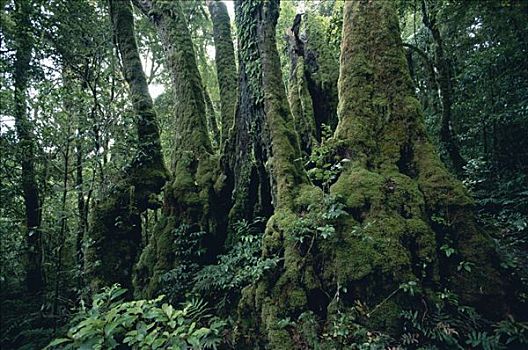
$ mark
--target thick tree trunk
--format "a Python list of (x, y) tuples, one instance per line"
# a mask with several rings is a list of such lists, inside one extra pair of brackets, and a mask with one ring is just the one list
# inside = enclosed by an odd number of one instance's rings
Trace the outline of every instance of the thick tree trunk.
[[(241, 220), (252, 220), (258, 217), (268, 218), (272, 215), (274, 206), (273, 189), (274, 185), (270, 176), (271, 143), (264, 102), (265, 97), (262, 87), (263, 71), (260, 48), (257, 43), (257, 32), (262, 25), (253, 20), (261, 15), (263, 5), (255, 1), (242, 2), (238, 0), (235, 5), (238, 45), (239, 77), (237, 109), (235, 115), (235, 126), (225, 151), (227, 179), (232, 186), (232, 205), (229, 214), (229, 220), (230, 226)], [(227, 246), (237, 238), (230, 236), (227, 241)], [(279, 81), (277, 88), (281, 89), (283, 83)]]
[[(195, 267), (205, 262), (212, 262), (223, 245), (225, 213), (222, 209), (222, 200), (218, 199), (215, 191), (216, 181), (219, 174), (218, 158), (214, 156), (207, 129), (206, 112), (203, 87), (197, 66), (191, 36), (180, 3), (176, 1), (167, 2), (163, 1), (134, 0), (134, 4), (149, 18), (156, 28), (166, 56), (166, 66), (170, 73), (173, 86), (175, 109), (174, 151), (171, 163), (172, 181), (166, 185), (164, 204), (165, 217), (157, 228), (156, 233), (144, 251), (137, 267), (136, 282), (137, 286), (148, 286), (141, 295), (154, 296), (165, 288), (176, 289), (191, 285), (192, 271), (174, 276), (171, 286), (163, 286), (162, 276), (181, 265), (180, 257), (176, 254), (177, 248), (175, 241), (176, 232), (186, 235), (202, 234), (201, 246), (206, 252), (202, 255), (196, 253), (189, 257), (188, 264)], [(184, 294), (176, 296), (182, 298)]]
[(229, 137), (229, 133), (233, 126), (237, 99), (237, 73), (231, 29), (231, 24), (227, 9), (224, 3), (217, 0), (208, 0), (207, 4), (213, 25), (213, 34), (215, 46), (215, 60), (218, 82), (220, 91), (221, 117), (221, 150)]
[[(272, 348), (294, 349), (294, 343), (286, 330), (280, 328), (279, 321), (287, 312), (287, 301), (290, 297), (302, 299), (306, 297), (305, 293), (298, 285), (300, 260), (289, 230), (296, 217), (295, 212), (307, 207), (310, 201), (321, 200), (321, 192), (316, 188), (311, 186), (302, 166), (300, 146), (282, 80), (280, 62), (275, 39), (275, 29), (279, 11), (279, 0), (265, 2), (253, 1), (237, 1), (236, 6), (236, 15), (239, 33), (240, 74), (246, 84), (251, 88), (249, 98), (243, 99), (244, 84), (240, 85), (241, 96), (238, 107), (257, 114), (249, 115), (253, 118), (258, 117), (263, 121), (257, 142), (266, 152), (265, 160), (267, 175), (270, 179), (272, 202), (276, 213), (269, 219), (263, 241), (263, 254), (269, 257), (279, 255), (284, 261), (278, 270), (255, 285), (244, 289), (239, 306), (239, 323), (236, 336), (239, 348), (258, 348), (260, 342), (269, 343)], [(255, 105), (260, 106), (259, 110), (251, 110)]]
[[(477, 230), (472, 212), (472, 202), (461, 184), (447, 172), (426, 136), (419, 103), (415, 97), (400, 37), (397, 15), (392, 2), (355, 0), (345, 3), (339, 87), (339, 122), (335, 136), (338, 141), (337, 154), (349, 160), (327, 195), (308, 184), (302, 170), (292, 158), (299, 154), (294, 137), (283, 137), (294, 127), (287, 122), (289, 113), (284, 106), (284, 90), (278, 89), (281, 71), (274, 66), (278, 60), (273, 39), (276, 1), (265, 2), (257, 16), (257, 35), (262, 69), (265, 115), (272, 146), (271, 169), (275, 199), (275, 213), (269, 221), (263, 243), (263, 256), (280, 256), (283, 263), (255, 284), (245, 289), (239, 305), (239, 321), (237, 337), (240, 348), (255, 348), (263, 343), (273, 349), (293, 349), (295, 337), (303, 337), (300, 329), (279, 326), (279, 319), (296, 319), (302, 313), (323, 332), (326, 326), (344, 315), (354, 319), (358, 302), (368, 310), (358, 321), (375, 329), (391, 333), (398, 332), (400, 314), (403, 308), (423, 302), (400, 290), (402, 284), (412, 281), (421, 289), (425, 302), (432, 302), (431, 296), (447, 287), (460, 295), (461, 302), (475, 306), (484, 313), (504, 313), (504, 285), (494, 264), (496, 256), (491, 240)], [(337, 221), (331, 222), (318, 219), (334, 211), (336, 205), (343, 208)], [(448, 257), (440, 249), (446, 243), (457, 252)], [(302, 235), (312, 229), (308, 243), (298, 240), (300, 227)], [(326, 237), (316, 232), (329, 225), (333, 226)], [(314, 212), (319, 202), (334, 203)], [(344, 345), (329, 343), (324, 346), (333, 348)], [(471, 266), (470, 272), (459, 266)], [(300, 341), (314, 342), (313, 338)]]
[[(426, 136), (420, 106), (413, 93), (413, 88), (400, 39), (397, 16), (392, 4), (382, 1), (354, 2), (346, 3), (341, 58), (339, 124), (335, 135), (346, 143), (346, 155), (352, 161), (333, 187), (331, 192), (346, 199), (346, 204), (351, 215), (349, 227), (359, 226), (363, 235), (368, 235), (378, 242), (376, 250), (370, 244), (353, 237), (346, 238), (341, 254), (336, 254), (342, 267), (349, 266), (337, 273), (357, 296), (364, 297), (370, 305), (378, 303), (390, 292), (386, 283), (377, 286), (374, 281), (392, 281), (389, 288), (406, 280), (417, 280), (424, 290), (436, 291), (446, 286), (459, 293), (463, 302), (478, 306), (485, 312), (502, 312), (503, 287), (500, 275), (495, 266), (495, 254), (491, 239), (477, 230), (472, 211), (472, 201), (461, 184), (447, 172)], [(388, 327), (404, 301), (395, 298), (381, 307), (370, 321), (381, 322), (381, 315)], [(448, 257), (437, 248), (447, 244), (456, 249), (456, 254)], [(457, 267), (464, 263), (475, 264), (472, 272), (458, 271)], [(359, 285), (366, 280), (378, 293), (369, 293)]]
[(114, 33), (124, 69), (124, 75), (130, 89), (130, 97), (137, 116), (136, 122), (138, 133), (138, 151), (131, 163), (115, 181), (111, 190), (96, 205), (93, 211), (90, 232), (90, 245), (86, 255), (87, 262), (86, 267), (91, 278), (91, 286), (94, 291), (101, 286), (118, 282), (125, 287), (131, 288), (132, 271), (141, 242), (141, 223), (140, 214), (148, 208), (156, 208), (158, 204), (153, 200), (153, 196), (159, 193), (165, 182), (166, 174), (162, 156), (158, 129), (152, 103), (134, 35), (134, 23), (130, 1), (110, 0), (110, 10)]
[(23, 0), (17, 0), (15, 4), (16, 8), (15, 18), (17, 29), (16, 38), (16, 51), (14, 67), (14, 94), (15, 106), (14, 115), (17, 134), (21, 151), (22, 185), (26, 217), (27, 237), (27, 264), (26, 283), (28, 291), (32, 293), (39, 293), (43, 291), (44, 283), (42, 264), (42, 237), (40, 229), (40, 204), (38, 187), (34, 164), (36, 148), (33, 133), (33, 128), (27, 112), (27, 99), (28, 79), (33, 41), (31, 35), (31, 5), (29, 1)]

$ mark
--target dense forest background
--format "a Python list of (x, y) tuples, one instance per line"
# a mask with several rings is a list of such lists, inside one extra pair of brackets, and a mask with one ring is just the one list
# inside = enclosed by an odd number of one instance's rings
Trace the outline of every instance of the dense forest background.
[(169, 349), (524, 349), (528, 342), (528, 0), (329, 0), (315, 1), (9, 0), (0, 0), (0, 46), (0, 241), (0, 342), (2, 349)]

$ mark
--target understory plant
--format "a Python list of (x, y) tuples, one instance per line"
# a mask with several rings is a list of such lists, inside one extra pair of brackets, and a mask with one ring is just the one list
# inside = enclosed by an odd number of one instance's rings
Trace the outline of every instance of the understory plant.
[(278, 258), (263, 258), (261, 255), (261, 249), (262, 233), (256, 228), (261, 226), (262, 219), (257, 219), (251, 223), (244, 220), (237, 222), (234, 226), (234, 235), (237, 239), (232, 248), (228, 250), (225, 254), (219, 256), (216, 264), (206, 266), (197, 273), (194, 279), (194, 291), (203, 296), (214, 299), (218, 308), (224, 309), (229, 305), (237, 300), (241, 290), (250, 283), (258, 279), (267, 271), (275, 267), (278, 262)]
[(91, 308), (82, 306), (78, 314), (72, 319), (70, 328), (65, 337), (58, 338), (52, 341), (45, 349), (118, 349), (126, 348), (133, 349), (216, 349), (221, 342), (225, 322), (208, 314), (206, 305), (203, 301), (196, 299), (183, 303), (180, 308), (175, 308), (170, 304), (163, 302), (164, 296), (160, 296), (155, 299), (147, 300), (123, 301), (126, 290), (117, 285), (104, 289), (94, 297)]

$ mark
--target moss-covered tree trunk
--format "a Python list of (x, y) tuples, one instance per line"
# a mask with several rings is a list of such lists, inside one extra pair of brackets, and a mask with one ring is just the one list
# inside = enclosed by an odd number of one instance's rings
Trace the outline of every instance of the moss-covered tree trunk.
[[(290, 85), (288, 90), (290, 99), (297, 97), (302, 102), (305, 113), (311, 114), (315, 124), (316, 139), (321, 140), (321, 129), (323, 124), (330, 126), (333, 131), (337, 124), (337, 109), (338, 99), (337, 82), (339, 74), (338, 66), (339, 62), (339, 53), (337, 41), (327, 30), (325, 23), (325, 17), (311, 11), (302, 15), (298, 14), (290, 32), (286, 34), (291, 64)], [(299, 131), (301, 139), (301, 146), (305, 145), (306, 132)], [(297, 108), (293, 99), (290, 103), (292, 107), (292, 112), (296, 118)], [(309, 98), (312, 102), (310, 107), (308, 103)], [(297, 89), (299, 94), (295, 95)]]
[(166, 172), (162, 156), (157, 122), (134, 35), (134, 23), (131, 3), (127, 0), (110, 0), (110, 10), (114, 34), (123, 65), (124, 75), (130, 89), (130, 95), (135, 113), (138, 136), (138, 151), (132, 161), (114, 182), (113, 186), (97, 203), (93, 210), (89, 238), (89, 246), (86, 257), (87, 261), (86, 268), (91, 278), (91, 286), (93, 290), (103, 286), (118, 282), (125, 287), (131, 287), (132, 272), (141, 243), (141, 223), (140, 214), (149, 208), (154, 208), (158, 206), (154, 195), (159, 194), (166, 178)]
[(27, 249), (26, 284), (28, 291), (32, 293), (41, 293), (44, 287), (44, 282), (42, 266), (42, 236), (40, 228), (40, 204), (38, 187), (34, 165), (36, 149), (32, 125), (27, 112), (27, 93), (33, 42), (31, 35), (31, 3), (27, 0), (16, 0), (15, 21), (17, 30), (15, 38), (16, 48), (14, 67), (14, 110), (15, 126), (21, 151), (22, 185), (27, 230), (26, 235)]
[[(304, 338), (302, 330), (278, 322), (286, 319), (297, 320), (300, 313), (316, 323), (320, 333), (341, 316), (353, 318), (357, 304), (367, 309), (364, 316), (356, 321), (389, 333), (398, 332), (400, 311), (416, 302), (400, 285), (410, 282), (422, 291), (425, 302), (433, 300), (435, 292), (448, 288), (458, 293), (463, 303), (470, 304), (487, 314), (504, 312), (504, 285), (496, 267), (496, 254), (491, 240), (477, 229), (472, 211), (472, 202), (461, 184), (447, 172), (426, 136), (420, 104), (415, 97), (401, 41), (394, 3), (387, 1), (357, 0), (345, 2), (339, 86), (339, 122), (335, 136), (336, 152), (343, 160), (344, 168), (326, 194), (308, 184), (301, 168), (294, 160), (299, 153), (283, 91), (279, 88), (280, 74), (273, 33), (277, 4), (273, 0), (259, 6), (257, 29), (251, 33), (257, 37), (262, 70), (261, 78), (265, 116), (271, 147), (270, 163), (275, 195), (275, 213), (269, 221), (263, 243), (263, 256), (280, 256), (283, 262), (276, 270), (244, 290), (239, 306), (239, 322), (237, 338), (240, 348), (254, 348), (266, 343), (272, 349), (293, 349), (295, 337), (315, 347), (318, 337)], [(447, 256), (443, 250), (447, 245), (456, 252)], [(343, 344), (326, 344), (331, 347)], [(337, 216), (337, 220), (325, 220)]]
[(306, 154), (310, 154), (312, 147), (317, 141), (317, 131), (314, 114), (313, 101), (308, 88), (308, 83), (305, 74), (305, 66), (304, 62), (305, 48), (305, 44), (299, 37), (299, 32), (302, 18), (301, 14), (297, 14), (294, 25), (285, 35), (287, 42), (290, 61), (290, 74), (288, 80), (288, 98), (290, 105), (291, 112), (295, 121), (295, 127), (300, 139), (301, 150)]
[[(144, 1), (134, 0), (134, 4), (150, 19), (157, 31), (165, 52), (166, 65), (171, 77), (174, 96), (174, 148), (170, 171), (173, 179), (166, 186), (164, 200), (164, 217), (156, 229), (156, 233), (143, 252), (137, 267), (135, 281), (141, 296), (153, 296), (160, 292), (168, 292), (165, 288), (179, 291), (189, 285), (195, 268), (203, 263), (213, 261), (223, 244), (223, 223), (225, 215), (222, 208), (222, 201), (217, 198), (215, 190), (215, 183), (218, 173), (218, 158), (214, 155), (207, 129), (206, 112), (203, 87), (197, 65), (191, 36), (180, 3), (176, 1)], [(201, 236), (198, 249), (204, 249), (204, 255), (196, 251), (186, 253), (180, 243), (175, 243), (177, 236), (187, 238)], [(184, 296), (184, 291), (175, 297), (180, 298)]]
[(204, 84), (203, 90), (204, 94), (204, 101), (206, 109), (207, 128), (209, 132), (213, 148), (217, 149), (220, 145), (221, 135), (218, 126), (216, 118), (216, 113), (212, 102), (209, 94)]
[(223, 2), (216, 0), (208, 0), (207, 3), (213, 26), (213, 34), (215, 46), (215, 62), (220, 93), (221, 117), (221, 145), (224, 145), (229, 136), (229, 132), (233, 126), (237, 97), (237, 70), (235, 60), (233, 41), (231, 33), (231, 24), (228, 12), (226, 6)]
[(302, 167), (301, 154), (299, 143), (282, 80), (280, 62), (275, 39), (275, 28), (279, 12), (279, 1), (271, 1), (263, 2), (254, 0), (236, 2), (236, 12), (239, 34), (240, 72), (241, 76), (246, 78), (253, 92), (249, 99), (239, 99), (239, 109), (260, 105), (259, 116), (263, 122), (263, 131), (259, 135), (259, 143), (265, 146), (267, 171), (271, 181), (271, 194), (275, 213), (268, 221), (263, 243), (263, 255), (268, 256), (280, 255), (283, 260), (278, 270), (253, 286), (245, 289), (239, 307), (239, 322), (237, 336), (239, 348), (257, 348), (264, 343), (268, 343), (273, 348), (293, 349), (295, 344), (287, 332), (280, 328), (279, 321), (291, 308), (302, 307), (306, 297), (305, 291), (299, 288), (299, 279), (301, 275), (299, 255), (288, 232), (296, 218), (295, 212), (299, 211), (310, 202), (320, 200), (320, 191), (312, 187)]

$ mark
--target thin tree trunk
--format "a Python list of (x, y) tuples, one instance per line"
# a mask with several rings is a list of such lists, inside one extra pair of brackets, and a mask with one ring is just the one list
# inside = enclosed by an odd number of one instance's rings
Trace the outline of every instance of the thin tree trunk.
[(213, 34), (215, 46), (215, 62), (220, 93), (221, 117), (221, 148), (222, 150), (228, 138), (234, 122), (237, 99), (237, 73), (233, 42), (231, 32), (231, 23), (226, 6), (223, 2), (216, 0), (207, 0), (207, 4), (213, 25)]
[(425, 26), (430, 30), (435, 46), (435, 66), (437, 69), (437, 79), (442, 107), (442, 114), (439, 138), (449, 158), (451, 165), (458, 176), (463, 174), (466, 163), (465, 159), (461, 156), (459, 146), (455, 138), (452, 124), (453, 84), (452, 70), (449, 60), (446, 55), (442, 37), (439, 30), (433, 1), (428, 0), (422, 0), (422, 19)]
[(211, 100), (210, 96), (204, 85), (203, 89), (204, 95), (204, 100), (206, 109), (207, 123), (208, 130), (211, 135), (212, 142), (212, 146), (216, 149), (220, 146), (220, 139), (221, 138), (220, 131), (217, 124), (216, 117), (216, 113)]
[(84, 257), (83, 250), (84, 235), (87, 229), (87, 221), (86, 210), (87, 204), (85, 201), (85, 197), (83, 175), (83, 138), (84, 132), (79, 119), (78, 121), (76, 142), (75, 145), (75, 182), (77, 197), (77, 205), (78, 225), (76, 239), (76, 262), (78, 274), (77, 281), (77, 287), (80, 292), (83, 285)]
[(27, 266), (26, 283), (28, 290), (32, 293), (39, 293), (43, 291), (44, 283), (42, 264), (42, 237), (40, 229), (40, 203), (34, 163), (36, 149), (32, 124), (28, 117), (27, 108), (27, 100), (28, 78), (33, 42), (31, 35), (31, 5), (29, 1), (23, 0), (15, 1), (16, 10), (15, 19), (17, 24), (16, 43), (17, 48), (15, 58), (14, 77), (15, 123), (21, 151), (22, 181), (23, 194), (25, 206), (27, 234)]
[(70, 156), (70, 126), (68, 126), (65, 150), (63, 154), (64, 158), (63, 183), (63, 187), (61, 203), (60, 226), (55, 269), (56, 273), (52, 313), (55, 316), (57, 316), (59, 300), (60, 286), (62, 282), (61, 280), (62, 276), (63, 262), (62, 256), (66, 238), (67, 218), (66, 212), (68, 189), (69, 160)]

